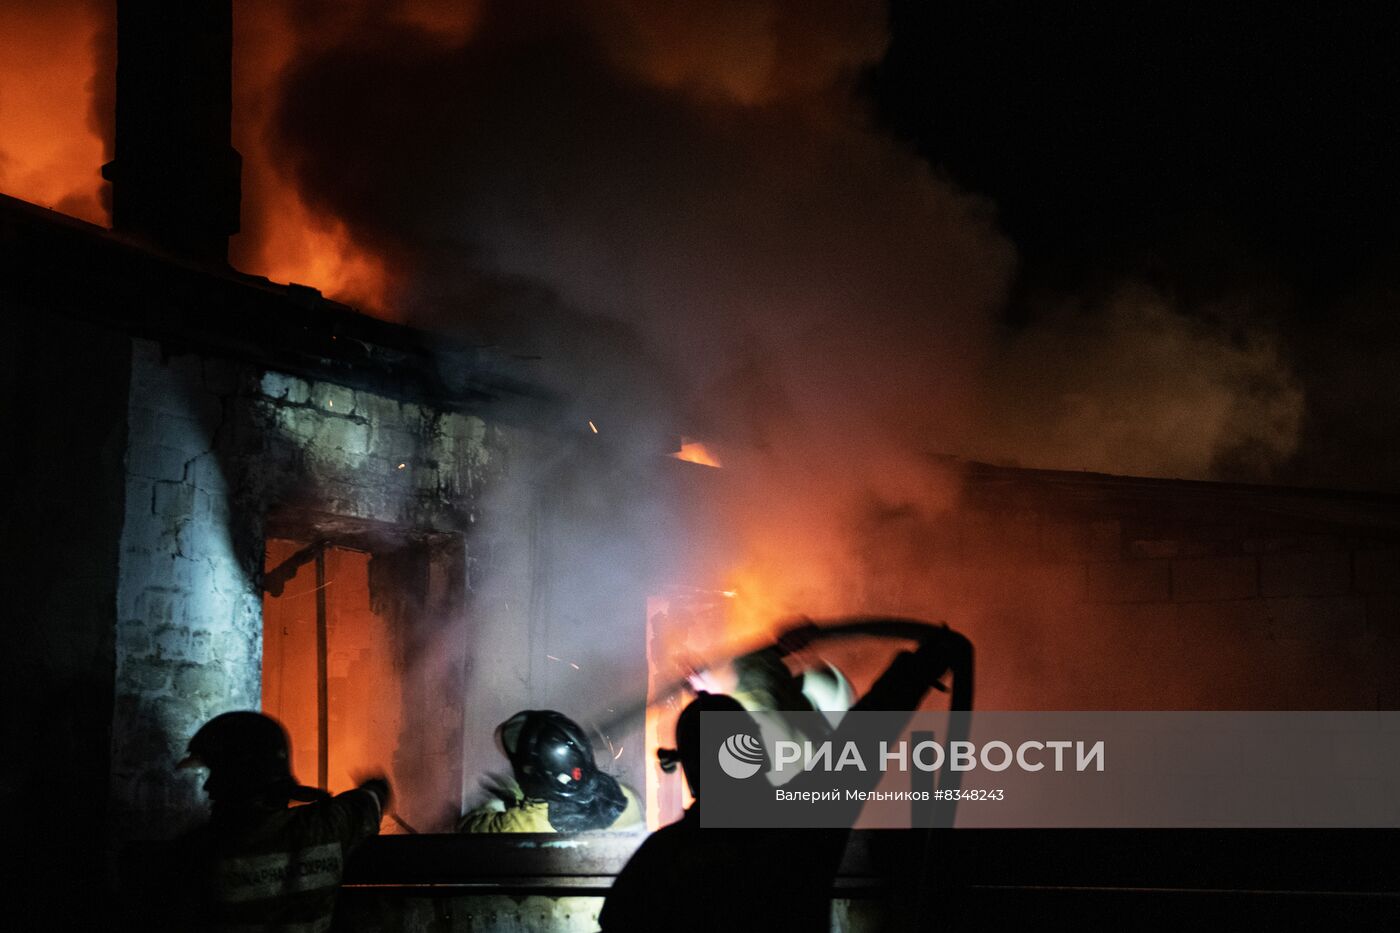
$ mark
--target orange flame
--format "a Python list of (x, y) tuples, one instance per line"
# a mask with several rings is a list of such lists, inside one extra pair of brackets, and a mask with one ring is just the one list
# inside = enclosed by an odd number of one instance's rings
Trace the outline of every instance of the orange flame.
[[(0, 191), (101, 225), (109, 221), (100, 169), (111, 150), (110, 119), (96, 118), (94, 103), (109, 97), (116, 78), (111, 68), (112, 5), (73, 1), (60, 7), (7, 5), (0, 9)], [(301, 200), (294, 178), (280, 165), (270, 146), (270, 123), (279, 75), (299, 50), (287, 11), (267, 1), (239, 4), (235, 17), (233, 142), (243, 157), (242, 233), (231, 240), (231, 255), (236, 267), (278, 282), (299, 282), (383, 316), (393, 300), (393, 280), (384, 258), (356, 240), (343, 223)], [(426, 19), (444, 34), (469, 30), (474, 13), (451, 16), (446, 2), (411, 6), (414, 19)]]
[(309, 284), (334, 299), (348, 303), (376, 316), (391, 316), (388, 310), (392, 299), (389, 273), (382, 259), (356, 243), (343, 224), (334, 219), (316, 216), (302, 204), (295, 190), (287, 180), (275, 177), (259, 190), (259, 196), (268, 202), (280, 205), (266, 219), (254, 242), (245, 247), (234, 246), (236, 265), (276, 282)]
[(722, 464), (718, 457), (702, 443), (688, 438), (683, 438), (680, 450), (671, 454), (672, 458), (714, 468), (721, 468)]
[(326, 296), (356, 305), (373, 314), (384, 317), (392, 299), (391, 278), (383, 258), (356, 241), (340, 219), (317, 211), (302, 200), (293, 174), (279, 161), (270, 144), (279, 77), (300, 52), (296, 29), (286, 9), (268, 2), (241, 4), (235, 15), (233, 143), (243, 156), (243, 232), (230, 243), (233, 264), (246, 271), (264, 275), (276, 282), (297, 282), (320, 289)]
[(108, 221), (101, 195), (103, 183), (99, 173), (105, 156), (103, 136), (92, 118), (92, 98), (100, 77), (98, 45), (103, 23), (95, 8), (79, 4), (57, 16), (49, 7), (8, 4), (0, 8), (0, 191), (101, 225)]

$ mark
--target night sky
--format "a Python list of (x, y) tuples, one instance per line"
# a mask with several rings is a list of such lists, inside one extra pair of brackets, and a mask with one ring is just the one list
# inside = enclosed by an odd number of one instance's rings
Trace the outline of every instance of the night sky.
[(872, 94), (887, 124), (962, 183), (997, 200), (1003, 225), (1023, 251), (1030, 275), (1078, 283), (1104, 268), (1136, 267), (1167, 282), (1197, 280), (1187, 262), (1217, 256), (1223, 265), (1250, 259), (1253, 267), (1216, 270), (1224, 280), (1273, 273), (1312, 294), (1331, 295), (1385, 263), (1397, 244), (1400, 197), (1395, 156), (1400, 137), (1400, 58), (1392, 51), (1397, 32), (1360, 5), (1336, 5), (1295, 12), (1274, 5), (1082, 2), (949, 4), (894, 1), (892, 46), (873, 76)]
[(1400, 477), (1396, 448), (1397, 275), (1400, 241), (1400, 55), (1400, 36), (1381, 4), (1306, 4), (1135, 2), (956, 3), (891, 0), (891, 47), (869, 76), (867, 92), (884, 125), (963, 186), (994, 199), (1000, 224), (1017, 246), (1021, 266), (1005, 319), (1013, 329), (1034, 321), (1046, 294), (1087, 294), (1129, 278), (1150, 283), (1190, 311), (1224, 303), (1244, 308), (1236, 323), (1276, 327), (1307, 402), (1300, 448), (1276, 473), (1276, 479), (1309, 484), (1395, 486)]

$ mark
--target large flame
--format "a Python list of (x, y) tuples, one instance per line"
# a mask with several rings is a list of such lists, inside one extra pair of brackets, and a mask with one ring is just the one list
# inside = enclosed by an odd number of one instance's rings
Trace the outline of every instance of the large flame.
[[(99, 171), (111, 152), (114, 44), (112, 5), (70, 0), (56, 6), (5, 5), (0, 13), (0, 191), (104, 226), (109, 222), (105, 185)], [(276, 281), (304, 283), (379, 316), (391, 314), (392, 279), (385, 259), (356, 240), (339, 219), (304, 202), (286, 166), (280, 165), (270, 145), (269, 129), (280, 75), (300, 49), (286, 10), (271, 2), (240, 3), (235, 10), (235, 88), (233, 141), (243, 158), (242, 232), (231, 243), (231, 257), (238, 268)], [(469, 29), (473, 17), (440, 4), (420, 4), (407, 11), (425, 26), (450, 33)]]
[(282, 5), (261, 1), (238, 5), (235, 11), (233, 143), (243, 156), (243, 231), (230, 243), (234, 265), (277, 282), (296, 282), (317, 288), (330, 297), (352, 303), (373, 314), (385, 316), (391, 304), (390, 275), (382, 257), (357, 242), (339, 219), (304, 202), (288, 166), (280, 164), (271, 146), (271, 122), (274, 118), (279, 77), (301, 51), (297, 30)]
[(86, 4), (74, 4), (62, 15), (56, 15), (49, 5), (0, 5), (0, 191), (95, 223), (106, 224), (108, 214), (102, 199), (100, 170), (106, 151), (102, 132), (93, 119), (92, 98), (98, 86), (114, 79), (100, 73), (99, 42), (110, 37), (96, 8)]

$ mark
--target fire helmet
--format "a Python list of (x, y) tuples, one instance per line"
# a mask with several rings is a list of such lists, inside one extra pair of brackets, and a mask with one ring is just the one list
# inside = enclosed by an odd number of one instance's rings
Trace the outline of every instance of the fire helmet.
[(828, 663), (824, 663), (820, 666), (804, 671), (801, 676), (801, 692), (814, 710), (823, 713), (832, 727), (838, 726), (845, 712), (849, 711), (855, 700), (854, 691), (844, 674), (836, 667)]
[(288, 734), (278, 721), (260, 712), (240, 711), (218, 715), (202, 726), (189, 741), (187, 757), (179, 763), (178, 768), (205, 767), (210, 772), (204, 786), (213, 800), (235, 800), (255, 796), (280, 785), (290, 790), (296, 787), (290, 768)]
[(526, 710), (514, 715), (499, 727), (498, 731), (502, 745), (512, 765), (516, 778), (527, 797), (558, 800), (571, 798), (590, 785), (597, 770), (592, 745), (583, 729), (575, 722), (555, 710)]

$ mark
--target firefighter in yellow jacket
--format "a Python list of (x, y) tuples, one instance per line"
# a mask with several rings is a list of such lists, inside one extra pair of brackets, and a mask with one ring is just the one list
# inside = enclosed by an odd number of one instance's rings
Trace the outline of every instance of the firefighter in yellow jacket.
[(579, 724), (554, 710), (525, 710), (511, 717), (497, 729), (497, 740), (512, 765), (512, 777), (490, 788), (494, 799), (460, 818), (458, 831), (477, 833), (527, 832), (575, 832), (595, 830), (625, 831), (642, 828), (643, 818), (637, 795), (597, 767), (591, 743)]
[(210, 820), (175, 841), (160, 865), (149, 866), (150, 881), (164, 884), (133, 899), (129, 929), (173, 931), (247, 931), (321, 933), (330, 929), (344, 866), (355, 847), (378, 832), (382, 813), (389, 800), (389, 784), (383, 777), (368, 778), (355, 789), (336, 795), (298, 784), (290, 772), (290, 743), (283, 725), (260, 712), (245, 711), (220, 714), (200, 728), (189, 742), (189, 754), (179, 767), (202, 769), (208, 774), (203, 786), (213, 803)]

